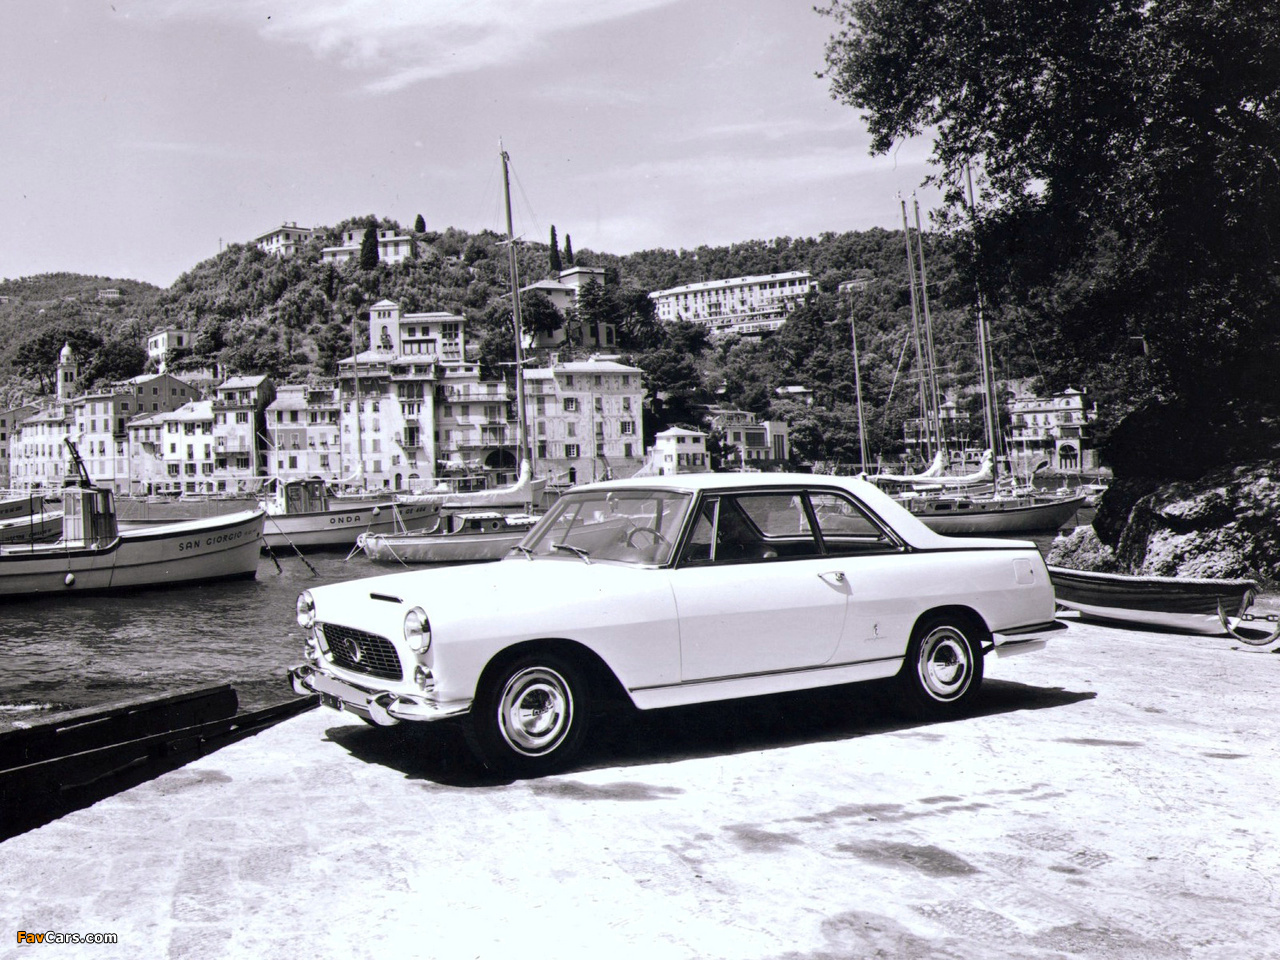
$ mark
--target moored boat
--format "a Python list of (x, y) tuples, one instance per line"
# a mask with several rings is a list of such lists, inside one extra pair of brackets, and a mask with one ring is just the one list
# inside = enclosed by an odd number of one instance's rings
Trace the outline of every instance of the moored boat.
[(975, 497), (960, 496), (924, 496), (904, 501), (909, 510), (934, 531), (945, 535), (1030, 533), (1057, 530), (1069, 521), (1084, 504), (1085, 498), (1081, 496), (1067, 498), (1047, 497)]
[(1086, 571), (1050, 566), (1049, 571), (1058, 604), (1091, 619), (1124, 622), (1191, 633), (1213, 635), (1230, 634), (1251, 644), (1265, 644), (1275, 639), (1277, 635), (1239, 627), (1259, 592), (1259, 584), (1252, 579), (1198, 578), (1134, 575)]
[(220, 579), (255, 576), (260, 552), (264, 512), (255, 510), (204, 520), (195, 520), (124, 531), (118, 531), (112, 492), (82, 485), (63, 490), (62, 538), (56, 542), (0, 546), (0, 596), (109, 591)]
[(332, 496), (321, 479), (294, 480), (280, 485), (274, 498), (264, 502), (266, 517), (263, 539), (268, 548), (317, 548), (352, 547), (361, 533), (412, 532), (426, 527), (437, 517), (440, 508), (437, 503), (399, 501), (391, 494), (377, 494), (360, 498)]
[(494, 511), (448, 512), (442, 514), (436, 528), (422, 533), (361, 533), (356, 542), (370, 559), (381, 562), (418, 563), (445, 563), (474, 562), (499, 559), (522, 539), (539, 518), (526, 514), (506, 514)]
[(0, 544), (21, 543), (36, 543), (56, 540), (62, 533), (62, 509), (45, 509), (36, 513), (0, 520)]

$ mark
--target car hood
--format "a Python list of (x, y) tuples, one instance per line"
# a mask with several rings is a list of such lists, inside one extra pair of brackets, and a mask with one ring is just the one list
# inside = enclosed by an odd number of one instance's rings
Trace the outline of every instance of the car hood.
[(389, 635), (399, 629), (406, 611), (418, 605), (425, 610), (434, 630), (471, 633), (488, 620), (517, 616), (526, 622), (556, 615), (563, 620), (566, 607), (617, 602), (631, 593), (669, 590), (666, 571), (654, 568), (604, 562), (586, 563), (574, 558), (509, 559), (498, 562), (424, 569), (336, 583), (311, 589), (319, 621), (338, 623)]

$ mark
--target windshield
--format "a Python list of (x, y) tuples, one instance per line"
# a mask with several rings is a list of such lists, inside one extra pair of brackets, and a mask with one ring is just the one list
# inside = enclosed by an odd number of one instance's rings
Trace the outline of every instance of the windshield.
[(691, 494), (670, 491), (630, 489), (622, 490), (600, 490), (565, 493), (520, 545), (528, 556), (555, 556), (586, 561), (607, 560), (641, 564), (663, 564), (669, 560), (691, 501)]

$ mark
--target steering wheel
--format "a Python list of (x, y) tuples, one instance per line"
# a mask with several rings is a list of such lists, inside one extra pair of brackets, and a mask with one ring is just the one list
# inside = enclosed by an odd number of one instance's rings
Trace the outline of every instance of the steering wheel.
[(670, 542), (657, 528), (639, 526), (632, 529), (626, 536), (626, 543), (633, 548), (639, 549), (638, 544), (634, 542), (633, 538), (638, 534), (642, 533), (651, 535), (654, 542), (650, 546), (655, 546), (660, 542), (664, 543), (670, 546)]

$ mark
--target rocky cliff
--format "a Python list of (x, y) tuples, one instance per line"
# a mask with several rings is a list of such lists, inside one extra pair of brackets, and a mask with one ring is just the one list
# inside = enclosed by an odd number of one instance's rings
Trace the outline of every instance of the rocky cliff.
[(1101, 541), (1088, 526), (1054, 543), (1049, 562), (1070, 567), (1152, 575), (1196, 577), (1250, 577), (1272, 584), (1280, 582), (1280, 461), (1263, 461), (1221, 469), (1194, 481), (1170, 483), (1138, 498), (1129, 511), (1114, 549)]

